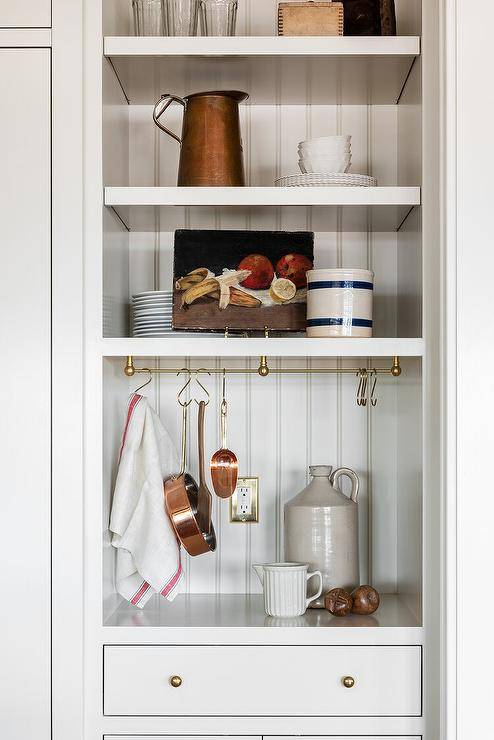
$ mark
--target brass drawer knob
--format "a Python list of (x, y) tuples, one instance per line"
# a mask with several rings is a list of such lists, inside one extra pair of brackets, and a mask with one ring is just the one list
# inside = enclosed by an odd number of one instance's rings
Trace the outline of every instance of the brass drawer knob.
[(177, 688), (181, 686), (182, 684), (182, 679), (179, 675), (175, 675), (170, 678), (170, 683), (172, 687)]
[(352, 688), (355, 684), (355, 679), (351, 676), (346, 676), (342, 678), (342, 683), (344, 687), (348, 688)]

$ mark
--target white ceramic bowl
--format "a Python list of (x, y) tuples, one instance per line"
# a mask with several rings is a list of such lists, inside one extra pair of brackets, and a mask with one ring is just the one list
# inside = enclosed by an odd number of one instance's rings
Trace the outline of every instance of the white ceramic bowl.
[(304, 174), (309, 173), (313, 173), (330, 172), (334, 173), (341, 172), (346, 172), (349, 170), (351, 163), (351, 156), (341, 158), (335, 157), (317, 157), (304, 157), (299, 159), (299, 167)]
[(351, 139), (351, 135), (336, 135), (334, 136), (318, 137), (309, 139), (305, 141), (299, 142), (299, 147), (310, 146), (345, 146), (350, 145)]

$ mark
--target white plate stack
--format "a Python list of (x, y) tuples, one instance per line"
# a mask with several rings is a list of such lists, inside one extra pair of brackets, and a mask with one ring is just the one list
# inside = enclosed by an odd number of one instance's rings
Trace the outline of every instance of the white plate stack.
[(335, 173), (315, 174), (307, 174), (291, 175), (278, 178), (274, 184), (279, 187), (326, 187), (330, 186), (337, 187), (375, 187), (377, 184), (377, 179), (369, 176), (349, 173)]
[(151, 337), (162, 336), (172, 331), (173, 291), (148, 291), (136, 294), (132, 296), (132, 333), (134, 337)]
[(330, 136), (315, 138), (300, 142), (298, 146), (299, 164), (300, 169), (303, 174), (316, 173), (347, 173), (351, 164), (351, 135), (342, 135), (340, 136)]

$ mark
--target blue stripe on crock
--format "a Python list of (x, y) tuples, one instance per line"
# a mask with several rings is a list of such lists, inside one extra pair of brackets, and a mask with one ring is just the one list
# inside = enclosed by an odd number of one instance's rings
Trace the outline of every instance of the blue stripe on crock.
[(308, 290), (320, 289), (325, 288), (349, 288), (360, 289), (373, 290), (373, 283), (361, 281), (314, 281), (308, 283)]
[(352, 319), (347, 319), (340, 317), (333, 317), (329, 318), (323, 318), (307, 319), (307, 327), (328, 326), (341, 326), (345, 325), (348, 326), (372, 328), (373, 323), (372, 320), (362, 319), (358, 318)]

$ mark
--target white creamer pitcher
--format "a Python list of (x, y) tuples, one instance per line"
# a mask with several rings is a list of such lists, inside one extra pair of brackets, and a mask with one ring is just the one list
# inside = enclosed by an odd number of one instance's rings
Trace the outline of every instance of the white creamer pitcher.
[[(265, 611), (269, 616), (278, 617), (296, 617), (305, 613), (311, 601), (318, 598), (322, 592), (322, 577), (319, 571), (308, 573), (308, 565), (297, 563), (270, 563), (272, 564), (252, 565), (263, 586)], [(315, 575), (319, 577), (319, 588), (317, 594), (311, 598), (307, 598), (307, 581)]]

